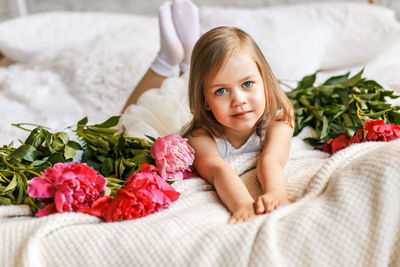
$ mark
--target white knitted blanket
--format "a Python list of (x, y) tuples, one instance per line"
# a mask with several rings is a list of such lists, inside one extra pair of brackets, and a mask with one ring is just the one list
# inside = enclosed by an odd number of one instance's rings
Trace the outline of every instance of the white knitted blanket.
[[(236, 225), (227, 225), (230, 215), (219, 199), (213, 187), (200, 178), (193, 178), (172, 184), (182, 196), (167, 209), (140, 219), (113, 223), (106, 223), (93, 216), (77, 213), (63, 213), (35, 219), (27, 206), (0, 206), (0, 266), (187, 266), (400, 266), (400, 140), (387, 143), (366, 143), (353, 145), (331, 157), (324, 153), (313, 150), (301, 140), (313, 133), (306, 128), (298, 137), (293, 138), (289, 160), (284, 170), (289, 196), (293, 203), (268, 214), (260, 215), (248, 222)], [(85, 115), (89, 116), (90, 122), (99, 122), (119, 112), (131, 90), (146, 70), (158, 50), (157, 19), (143, 18), (102, 36), (84, 45), (77, 45), (61, 51), (44, 53), (27, 65), (17, 65), (0, 69), (1, 145), (25, 136), (8, 125), (12, 122), (35, 122), (57, 129), (73, 124)], [(328, 56), (337, 57), (335, 53), (325, 54), (325, 40), (330, 44), (340, 38), (326, 39), (326, 30), (319, 32), (315, 23), (299, 32), (303, 24), (294, 29), (284, 22), (294, 16), (285, 16), (277, 21), (250, 14), (244, 16), (241, 9), (224, 16), (202, 12), (203, 30), (223, 19), (230, 19), (247, 24), (243, 26), (252, 32), (262, 48), (271, 48), (269, 60), (283, 79), (310, 74), (320, 67), (320, 61)], [(142, 137), (146, 134), (156, 137), (178, 131), (191, 118), (187, 103), (187, 88), (185, 79), (167, 79), (161, 89), (149, 91), (140, 98), (139, 104), (128, 109), (122, 118), (128, 135)], [(398, 49), (367, 66), (365, 76), (390, 85), (399, 90)], [(238, 171), (253, 197), (260, 195), (260, 188), (253, 169), (256, 155), (248, 153), (227, 161)], [(280, 35), (267, 35), (258, 29), (269, 29)], [(339, 45), (343, 57), (352, 55)], [(359, 66), (354, 66), (354, 71), (359, 71), (365, 63)], [(274, 45), (273, 39), (280, 41), (281, 45)], [(332, 20), (332, 16), (324, 16), (320, 18)], [(285, 51), (305, 51), (290, 54)], [(326, 78), (334, 73), (325, 73)], [(296, 36), (303, 40), (300, 44)]]
[[(384, 143), (373, 142), (354, 145), (330, 157), (324, 153), (313, 150), (302, 141), (303, 137), (312, 135), (311, 129), (306, 129), (297, 137), (293, 138), (290, 157), (284, 171), (290, 199), (294, 202), (269, 214), (260, 215), (248, 222), (236, 225), (227, 225), (230, 215), (219, 199), (213, 187), (198, 177), (174, 183), (175, 189), (183, 194), (167, 209), (140, 219), (113, 223), (106, 223), (93, 216), (77, 213), (58, 214), (40, 218), (31, 217), (28, 206), (0, 206), (0, 266), (187, 266), (389, 266), (400, 266), (400, 207), (400, 140)], [(184, 79), (168, 79), (161, 89), (149, 91), (140, 100), (138, 105), (131, 107), (123, 117), (128, 133), (136, 136), (145, 133), (155, 136), (178, 130), (188, 118)], [(253, 168), (256, 155), (249, 153), (228, 160), (236, 170), (254, 197), (261, 193)], [(175, 102), (175, 114), (167, 112)], [(146, 101), (151, 101), (151, 106), (146, 105)]]

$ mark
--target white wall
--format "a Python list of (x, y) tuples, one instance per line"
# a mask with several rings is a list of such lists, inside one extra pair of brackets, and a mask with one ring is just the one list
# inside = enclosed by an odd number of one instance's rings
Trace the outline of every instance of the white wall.
[[(111, 12), (136, 13), (141, 14), (156, 15), (158, 8), (165, 0), (24, 0), (26, 1), (29, 12), (34, 13), (43, 11), (56, 10), (104, 11)], [(193, 2), (200, 6), (208, 5), (209, 6), (225, 6), (248, 7), (259, 7), (264, 6), (279, 5), (309, 2), (336, 2), (339, 0), (193, 0)], [(0, 0), (2, 8), (1, 13), (1, 19), (5, 20), (19, 15), (17, 7), (18, 0)], [(386, 6), (395, 9), (399, 15), (400, 13), (400, 0), (376, 0), (377, 4)], [(342, 0), (340, 1), (355, 2), (368, 2), (368, 0)]]

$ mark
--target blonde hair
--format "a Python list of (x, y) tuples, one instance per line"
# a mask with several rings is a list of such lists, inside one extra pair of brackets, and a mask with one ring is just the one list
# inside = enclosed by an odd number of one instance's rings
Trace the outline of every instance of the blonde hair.
[(204, 84), (206, 79), (211, 75), (217, 72), (230, 56), (244, 48), (248, 50), (256, 64), (263, 80), (265, 90), (266, 102), (266, 107), (263, 115), (256, 124), (256, 132), (258, 136), (261, 136), (262, 129), (270, 127), (275, 120), (271, 120), (269, 114), (276, 114), (279, 108), (283, 110), (283, 116), (281, 120), (286, 121), (292, 128), (294, 119), (293, 108), (290, 101), (279, 85), (266, 60), (261, 51), (253, 39), (244, 31), (234, 27), (216, 27), (202, 35), (195, 45), (192, 53), (189, 80), (189, 101), (191, 113), (193, 114), (193, 119), (183, 132), (183, 136), (190, 134), (197, 128), (202, 128), (211, 135), (220, 138), (225, 137), (222, 126), (214, 117), (211, 111), (206, 109), (206, 104), (204, 92)]

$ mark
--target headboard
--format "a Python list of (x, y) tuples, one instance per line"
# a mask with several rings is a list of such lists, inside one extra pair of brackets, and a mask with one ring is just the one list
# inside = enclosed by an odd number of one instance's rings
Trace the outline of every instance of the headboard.
[[(148, 1), (140, 1), (134, 0), (136, 1), (131, 1), (124, 3), (124, 1), (116, 1), (112, 4), (115, 6), (122, 6), (126, 4), (128, 8), (127, 9), (129, 13), (129, 5), (135, 9), (138, 7), (139, 12), (142, 11), (147, 14), (149, 10), (153, 10), (153, 8), (149, 8), (153, 5), (158, 7), (164, 0), (152, 0), (152, 5), (150, 5)], [(193, 0), (194, 3), (200, 6), (203, 5), (218, 5), (218, 3), (222, 5), (233, 5), (233, 6), (237, 5), (242, 1), (210, 0)], [(28, 3), (32, 4), (33, 2), (39, 0), (7, 0), (15, 3), (16, 2), (19, 15), (22, 16), (28, 15), (30, 13), (28, 10)], [(257, 1), (257, 5), (263, 4), (267, 5), (271, 5), (271, 1)], [(80, 7), (84, 6), (86, 11), (88, 6), (93, 6), (90, 1), (86, 1), (88, 3), (79, 5)], [(375, 4), (377, 0), (360, 0), (359, 2), (367, 1), (371, 4)], [(289, 1), (277, 1), (273, 4), (287, 4)], [(251, 2), (246, 1), (246, 5), (251, 6)], [(305, 2), (307, 1), (298, 0), (298, 2)], [(58, 1), (59, 4), (62, 5), (62, 1)], [(296, 3), (296, 1), (290, 1), (290, 3)], [(112, 6), (108, 5), (106, 6), (110, 8)], [(240, 6), (244, 6), (241, 3)], [(158, 10), (155, 7), (154, 10)], [(111, 11), (116, 11), (114, 10), (108, 10)], [(72, 4), (68, 6), (73, 6)], [(51, 5), (54, 7), (54, 4)], [(98, 5), (98, 3), (95, 4)]]

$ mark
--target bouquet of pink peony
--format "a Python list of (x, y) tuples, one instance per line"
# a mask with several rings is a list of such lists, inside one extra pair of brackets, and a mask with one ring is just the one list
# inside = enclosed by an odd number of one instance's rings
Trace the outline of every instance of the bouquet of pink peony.
[[(1, 148), (0, 174), (3, 181), (8, 182), (4, 187), (7, 198), (0, 199), (3, 204), (20, 204), (24, 203), (30, 205), (38, 217), (63, 212), (82, 212), (101, 217), (110, 222), (121, 220), (139, 218), (166, 208), (179, 198), (179, 193), (170, 185), (175, 181), (185, 179), (196, 174), (191, 168), (194, 160), (194, 151), (183, 137), (177, 134), (173, 134), (155, 139), (148, 136), (149, 141), (140, 138), (125, 136), (123, 132), (116, 127), (119, 121), (119, 117), (112, 117), (103, 123), (94, 125), (87, 125), (87, 119), (80, 120), (74, 130), (81, 142), (71, 141), (67, 133), (60, 132), (52, 134), (41, 126), (34, 129), (23, 145), (13, 149), (12, 144)], [(78, 149), (82, 151), (80, 159), (76, 159)]]

